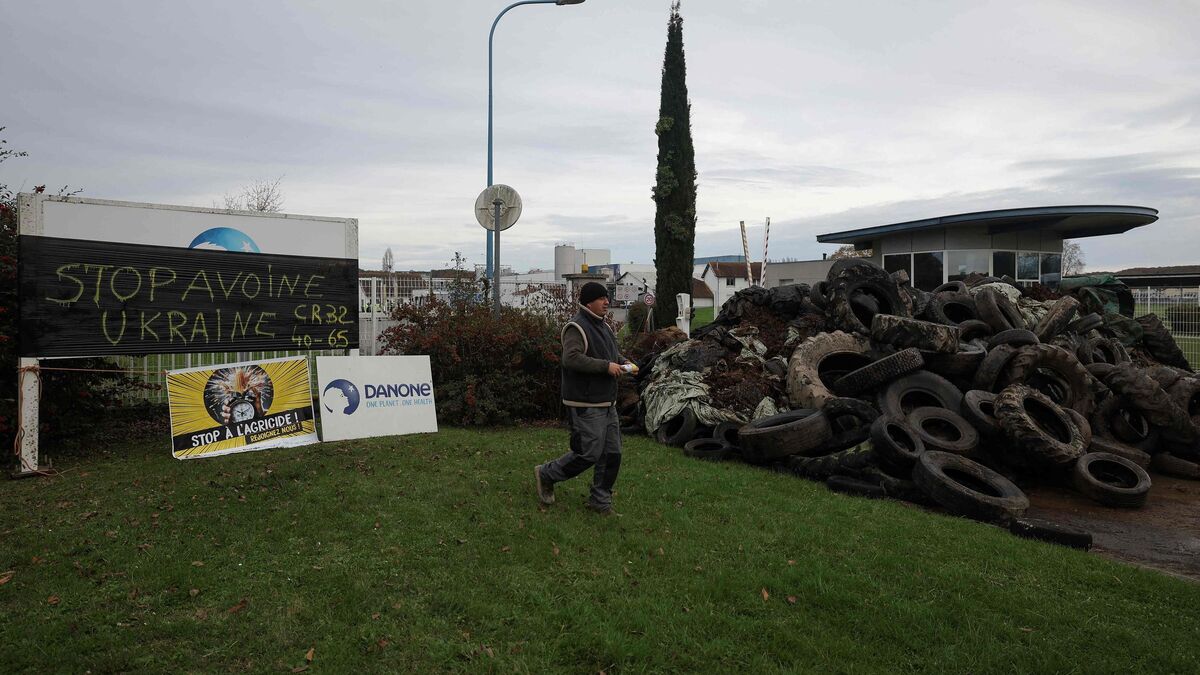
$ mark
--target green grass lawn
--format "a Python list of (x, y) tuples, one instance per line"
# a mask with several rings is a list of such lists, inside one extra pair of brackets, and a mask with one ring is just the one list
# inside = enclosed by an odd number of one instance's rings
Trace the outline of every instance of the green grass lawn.
[(582, 509), (587, 484), (580, 480), (560, 486), (557, 505), (543, 512), (534, 505), (531, 467), (563, 450), (567, 433), (558, 429), (527, 428), (496, 431), (445, 430), (435, 435), (342, 442), (184, 462), (170, 459), (166, 439), (115, 442), (86, 459), (56, 458), (62, 476), (0, 483), (0, 611), (6, 630), (0, 645), (0, 672), (293, 672), (487, 671), (548, 672), (694, 671), (711, 672), (1196, 672), (1200, 667), (1200, 586), (1068, 549), (1016, 539), (1000, 529), (884, 501), (870, 501), (832, 494), (820, 485), (742, 465), (699, 463), (641, 437), (627, 438), (616, 503), (624, 517), (605, 519)]
[(699, 328), (712, 322), (714, 318), (714, 308), (711, 307), (695, 308), (695, 315), (691, 322), (691, 328), (694, 329)]

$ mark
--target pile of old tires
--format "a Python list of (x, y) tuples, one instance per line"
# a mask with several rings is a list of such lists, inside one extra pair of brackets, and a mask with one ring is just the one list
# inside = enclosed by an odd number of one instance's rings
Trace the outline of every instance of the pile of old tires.
[(1106, 321), (1097, 314), (1080, 315), (1081, 302), (1069, 295), (1047, 303), (1028, 300), (1007, 280), (983, 278), (970, 285), (955, 281), (926, 294), (911, 287), (904, 273), (891, 274), (863, 259), (835, 263), (826, 282), (809, 289), (807, 306), (820, 308), (834, 329), (805, 339), (793, 350), (786, 374), (788, 410), (740, 425), (724, 424), (697, 438), (670, 436), (690, 456), (708, 460), (735, 459), (827, 483), (831, 489), (868, 496), (891, 497), (940, 507), (953, 514), (1009, 525), (1016, 533), (1075, 541), (1076, 533), (1020, 519), (1030, 503), (1020, 485), (1059, 484), (1110, 507), (1137, 508), (1145, 503), (1152, 484), (1147, 470), (1200, 481), (1200, 381), (1155, 316), (1138, 318), (1146, 333), (1143, 344), (1127, 346), (1105, 330)]

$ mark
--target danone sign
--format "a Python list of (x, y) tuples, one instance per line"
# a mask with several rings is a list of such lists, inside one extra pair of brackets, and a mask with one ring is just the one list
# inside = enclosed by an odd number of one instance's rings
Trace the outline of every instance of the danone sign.
[(325, 219), (274, 214), (234, 213), (158, 205), (56, 198), (33, 200), (22, 194), (22, 232), (19, 242), (19, 347), (21, 356), (66, 356), (262, 350), (355, 348), (358, 344), (357, 253), (329, 256), (357, 246), (357, 227), (353, 219)]
[(323, 441), (428, 432), (437, 432), (437, 422), (429, 356), (377, 356), (368, 358), (356, 357), (317, 357), (317, 364)]

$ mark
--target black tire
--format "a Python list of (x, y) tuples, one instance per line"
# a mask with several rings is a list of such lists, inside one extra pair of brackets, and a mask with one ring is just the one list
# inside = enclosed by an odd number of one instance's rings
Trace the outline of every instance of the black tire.
[(941, 451), (966, 456), (974, 452), (979, 444), (979, 433), (960, 415), (940, 407), (921, 407), (912, 411), (905, 420), (908, 425), (915, 433), (928, 451)]
[(1009, 526), (1010, 532), (1018, 537), (1047, 542), (1085, 551), (1089, 551), (1093, 543), (1093, 536), (1089, 532), (1062, 524), (1040, 519), (1017, 518)]
[(916, 348), (924, 352), (953, 353), (957, 351), (960, 340), (960, 335), (957, 327), (892, 315), (876, 314), (872, 320), (871, 339), (878, 343), (892, 345), (899, 348)]
[(1143, 335), (1142, 342), (1146, 349), (1155, 359), (1164, 364), (1184, 369), (1192, 373), (1191, 367), (1186, 357), (1170, 333), (1155, 314), (1148, 314), (1135, 319), (1143, 329)]
[(789, 361), (787, 388), (791, 405), (797, 408), (823, 408), (826, 401), (835, 397), (829, 386), (848, 373), (873, 363), (869, 339), (862, 336), (837, 331), (832, 333), (822, 333), (806, 339), (793, 352)]
[(712, 438), (723, 440), (732, 448), (739, 447), (739, 432), (742, 425), (735, 422), (721, 422), (713, 429)]
[(1001, 388), (1016, 384), (1026, 384), (1046, 394), (1057, 404), (1072, 408), (1085, 415), (1091, 412), (1094, 402), (1090, 385), (1090, 377), (1086, 369), (1071, 352), (1051, 344), (1040, 344), (1021, 348), (1008, 364), (998, 382)]
[(962, 413), (963, 418), (974, 427), (982, 437), (990, 439), (998, 436), (1003, 432), (995, 415), (995, 409), (994, 405), (996, 397), (995, 393), (979, 390), (970, 390), (964, 395)]
[(1183, 479), (1200, 481), (1200, 464), (1179, 458), (1167, 452), (1161, 452), (1151, 457), (1150, 468), (1157, 472), (1165, 475)]
[(924, 443), (912, 428), (903, 419), (881, 417), (872, 424), (870, 433), (874, 450), (881, 463), (892, 469), (905, 475), (910, 475), (912, 466), (926, 449)]
[(712, 438), (698, 438), (687, 442), (683, 448), (683, 454), (689, 457), (709, 461), (722, 461), (729, 458), (731, 453), (730, 447), (724, 440)]
[(973, 388), (990, 392), (996, 391), (997, 382), (1010, 361), (1016, 356), (1018, 348), (1004, 344), (990, 348), (987, 355), (981, 363), (973, 381)]
[(1046, 342), (1055, 336), (1065, 331), (1075, 316), (1080, 304), (1078, 300), (1071, 296), (1065, 296), (1054, 302), (1047, 314), (1043, 316), (1034, 329), (1034, 332), (1042, 342)]
[(999, 474), (969, 459), (954, 454), (934, 451), (925, 451), (915, 465), (913, 471), (913, 481), (937, 503), (953, 514), (986, 521), (1007, 523), (1023, 514), (1030, 504), (1025, 494), (1013, 483)]
[(1084, 455), (1087, 449), (1082, 433), (1062, 408), (1042, 393), (1030, 387), (1018, 385), (1005, 388), (995, 399), (995, 414), (1000, 426), (1006, 437), (1012, 441), (1018, 451), (1034, 464), (1061, 467), (1068, 465)]
[(970, 382), (977, 372), (987, 353), (985, 349), (976, 343), (961, 342), (957, 352), (952, 354), (938, 354), (930, 355), (926, 360), (926, 369), (955, 382)]
[(1088, 453), (1107, 453), (1122, 457), (1145, 469), (1149, 466), (1152, 459), (1151, 455), (1139, 449), (1109, 438), (1094, 435)]
[(1003, 293), (992, 288), (986, 288), (980, 290), (975, 296), (976, 308), (979, 318), (989, 325), (995, 334), (1014, 329), (1026, 329), (1026, 324), (1020, 313)]
[(870, 404), (855, 398), (834, 398), (828, 400), (823, 410), (832, 430), (832, 436), (820, 451), (825, 453), (839, 451), (859, 444), (868, 439), (871, 425), (880, 415), (879, 411)]
[(680, 447), (689, 441), (697, 437), (698, 423), (695, 413), (690, 407), (684, 407), (681, 411), (665, 422), (658, 430), (658, 437), (661, 443)]
[(832, 476), (826, 480), (827, 487), (832, 491), (857, 496), (880, 499), (887, 496), (884, 490), (880, 485), (844, 476)]
[(963, 394), (956, 386), (944, 378), (928, 371), (924, 371), (911, 374), (893, 382), (878, 394), (879, 411), (884, 415), (893, 418), (906, 419), (909, 412), (917, 408), (929, 406), (946, 408), (957, 414), (961, 413)]
[(1094, 362), (1085, 366), (1088, 372), (1094, 377), (1101, 382), (1105, 381), (1107, 377), (1116, 368), (1113, 364), (1105, 362)]
[(1097, 337), (1088, 340), (1088, 348), (1091, 353), (1092, 362), (1116, 365), (1130, 362), (1131, 358), (1124, 346), (1117, 340), (1109, 338)]
[(1083, 446), (1086, 452), (1091, 445), (1093, 440), (1093, 433), (1091, 425), (1088, 419), (1083, 415), (1077, 411), (1071, 408), (1063, 408), (1063, 410), (1076, 426), (1079, 430), (1083, 441)]
[[(830, 312), (834, 323), (843, 330), (869, 336), (874, 315), (881, 314), (904, 316), (910, 311), (900, 295), (899, 287), (887, 272), (873, 264), (867, 265), (860, 264), (845, 268), (829, 282)], [(857, 296), (866, 296), (872, 303), (853, 302)]]
[(963, 293), (967, 293), (968, 289), (965, 283), (961, 281), (952, 281), (943, 284), (933, 289), (932, 293), (936, 294), (946, 292)]
[(864, 367), (849, 373), (833, 383), (832, 390), (841, 397), (854, 396), (864, 391), (875, 389), (909, 373), (919, 370), (926, 364), (918, 348), (908, 348), (882, 358)]
[(1112, 391), (1120, 397), (1125, 405), (1140, 411), (1152, 425), (1159, 427), (1181, 440), (1195, 439), (1196, 431), (1192, 426), (1190, 417), (1154, 380), (1133, 364), (1120, 364), (1107, 378), (1106, 383)]
[(813, 304), (824, 311), (828, 306), (828, 281), (822, 280), (813, 285), (810, 289), (809, 298)]
[(1036, 334), (1031, 331), (1023, 329), (1010, 329), (996, 334), (988, 340), (989, 349), (993, 349), (998, 346), (1005, 345), (1016, 347), (1032, 346), (1041, 343)]
[(1101, 327), (1104, 323), (1103, 318), (1098, 314), (1092, 313), (1081, 316), (1070, 323), (1067, 328), (1067, 331), (1081, 335)]
[(960, 342), (967, 342), (977, 339), (987, 339), (996, 332), (986, 322), (979, 320), (968, 320), (958, 325), (960, 332)]
[(1073, 484), (1081, 494), (1103, 505), (1124, 508), (1138, 508), (1144, 505), (1151, 486), (1151, 480), (1146, 471), (1130, 460), (1108, 453), (1090, 453), (1080, 458), (1076, 464), (1073, 474)]
[(814, 409), (798, 409), (756, 420), (742, 427), (739, 433), (739, 445), (743, 457), (750, 461), (765, 462), (820, 448), (830, 439), (832, 432), (828, 421), (824, 414)]
[(935, 294), (926, 311), (926, 315), (935, 322), (953, 326), (958, 326), (967, 321), (980, 319), (973, 299), (968, 293), (944, 292)]

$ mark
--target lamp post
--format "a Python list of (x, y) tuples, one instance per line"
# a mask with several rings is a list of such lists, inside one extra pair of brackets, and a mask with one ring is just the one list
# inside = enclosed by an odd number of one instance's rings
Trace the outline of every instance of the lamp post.
[[(521, 5), (538, 4), (573, 5), (582, 3), (586, 0), (523, 0), (509, 5), (498, 14), (493, 22), (489, 34), (488, 57), (488, 129), (487, 152), (487, 186), (491, 187), (493, 183), (493, 41), (496, 26), (501, 18), (510, 10)], [(493, 232), (488, 230), (486, 236), (486, 266), (488, 278), (492, 276), (493, 262)]]

